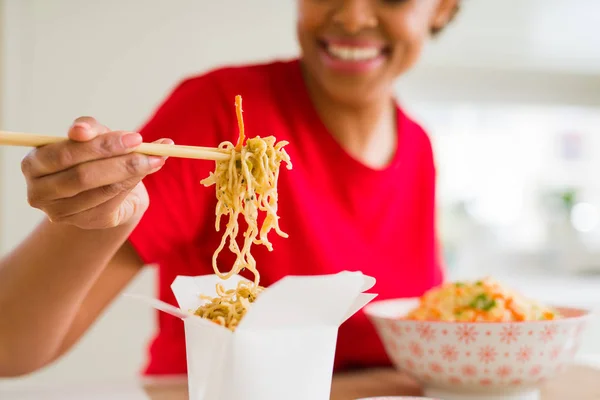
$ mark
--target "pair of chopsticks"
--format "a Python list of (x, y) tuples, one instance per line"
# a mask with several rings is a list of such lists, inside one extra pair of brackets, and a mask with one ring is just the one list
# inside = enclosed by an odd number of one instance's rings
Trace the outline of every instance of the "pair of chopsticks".
[[(219, 148), (176, 145), (166, 144), (142, 143), (133, 151), (147, 155), (209, 160), (218, 161), (227, 160), (230, 156), (228, 152)], [(0, 145), (31, 147), (39, 147), (67, 140), (69, 139), (54, 136), (15, 132), (0, 131)]]

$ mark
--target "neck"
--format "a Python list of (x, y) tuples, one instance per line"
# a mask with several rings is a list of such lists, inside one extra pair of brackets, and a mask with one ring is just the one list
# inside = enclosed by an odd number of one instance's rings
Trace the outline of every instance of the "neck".
[(373, 101), (360, 103), (355, 105), (342, 103), (330, 97), (314, 82), (309, 78), (306, 79), (309, 94), (318, 113), (324, 124), (335, 139), (351, 156), (360, 162), (372, 168), (377, 169), (385, 167), (393, 158), (397, 144), (396, 109), (391, 92)]

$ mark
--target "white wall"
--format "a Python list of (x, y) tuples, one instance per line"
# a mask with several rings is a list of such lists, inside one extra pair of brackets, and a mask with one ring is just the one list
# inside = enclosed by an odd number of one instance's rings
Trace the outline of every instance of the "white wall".
[[(226, 63), (243, 62), (296, 55), (297, 49), (294, 33), (294, 2), (278, 0), (224, 0), (214, 1), (182, 0), (3, 0), (2, 5), (2, 36), (4, 48), (1, 79), (3, 129), (62, 135), (74, 117), (91, 114), (112, 128), (129, 129), (137, 128), (175, 83), (184, 76)], [(546, 28), (562, 1), (478, 0), (465, 2), (464, 12), (455, 25), (430, 48), (420, 69), (403, 81), (399, 91), (410, 105), (431, 101), (490, 101), (518, 99), (525, 102), (566, 102), (597, 105), (600, 79), (589, 71), (600, 71), (600, 59), (588, 55), (581, 47), (567, 45)], [(123, 379), (135, 375), (141, 365), (153, 322), (152, 312), (120, 298), (72, 352), (53, 366), (27, 379), (0, 383), (6, 385)], [(40, 214), (26, 205), (25, 186), (18, 167), (26, 149), (0, 149), (0, 254), (4, 254), (24, 238), (40, 218)], [(147, 271), (127, 290), (152, 294), (152, 271)], [(531, 52), (532, 47), (554, 50), (540, 53)], [(579, 4), (593, 5), (595, 0), (577, 0)], [(530, 30), (532, 18), (536, 21), (534, 31)], [(582, 33), (573, 29), (568, 32), (575, 36)], [(539, 9), (545, 10), (545, 15), (532, 12)], [(569, 18), (559, 18), (564, 27)]]
[[(4, 32), (5, 56), (3, 60), (2, 91), (5, 101), (2, 109), (4, 129), (63, 135), (72, 118), (86, 114), (93, 115), (111, 127), (133, 129), (141, 123), (179, 78), (223, 64), (291, 56), (297, 53), (294, 32), (294, 2), (273, 0), (204, 2), (193, 0), (170, 2), (155, 0), (108, 0), (101, 2), (86, 0), (4, 0), (2, 28)], [(401, 81), (400, 93), (409, 102), (448, 101), (511, 101), (584, 104), (599, 104), (600, 74), (600, 56), (598, 52), (584, 52), (590, 45), (588, 40), (574, 44), (558, 39), (556, 30), (544, 29), (564, 1), (550, 0), (540, 6), (539, 0), (479, 0), (465, 3), (463, 11), (454, 25), (430, 46), (420, 67)], [(2, 203), (0, 234), (7, 236), (0, 244), (0, 251), (7, 251), (20, 241), (41, 215), (26, 206), (24, 185), (17, 168), (25, 149), (3, 149), (2, 174), (5, 188), (13, 192)], [(572, 8), (565, 10), (560, 21), (568, 33), (581, 26), (591, 39), (600, 37), (598, 25), (580, 23), (565, 16), (567, 12), (599, 3), (594, 0), (575, 0)], [(547, 43), (554, 43), (552, 53), (533, 50), (548, 47)]]
[[(290, 2), (267, 0), (257, 2), (179, 0), (175, 2), (144, 0), (105, 0), (101, 2), (88, 0), (5, 0), (2, 11), (2, 26), (6, 47), (3, 55), (2, 96), (4, 101), (2, 129), (63, 135), (73, 118), (82, 115), (93, 115), (109, 126), (128, 130), (138, 127), (176, 82), (184, 76), (224, 63), (294, 55), (296, 48), (294, 40), (293, 9)], [(55, 365), (28, 379), (9, 382), (0, 382), (0, 386), (112, 380), (135, 376), (142, 366), (148, 338), (152, 331), (153, 313), (133, 302), (119, 299), (74, 350)], [(25, 237), (42, 215), (26, 204), (26, 189), (18, 167), (27, 149), (5, 148), (2, 152), (0, 172), (0, 208), (0, 253), (5, 253)], [(153, 273), (149, 270), (133, 283), (128, 291), (153, 294)]]
[[(206, 3), (201, 1), (181, 0), (176, 2), (133, 0), (82, 1), (76, 0), (7, 0), (4, 26), (7, 42), (5, 65), (5, 98), (9, 99), (5, 112), (4, 129), (62, 135), (74, 117), (82, 115), (93, 115), (109, 126), (130, 129), (138, 127), (172, 86), (182, 77), (223, 63), (293, 54), (295, 50), (291, 3), (274, 0), (261, 1), (262, 8), (232, 0)], [(12, 232), (3, 245), (4, 250), (13, 247), (38, 219), (40, 214), (29, 209), (24, 201), (24, 184), (17, 171), (20, 159), (27, 151), (11, 149), (5, 152), (5, 187), (15, 191), (4, 203), (3, 232)], [(277, 17), (269, 17), (265, 10), (269, 10)]]

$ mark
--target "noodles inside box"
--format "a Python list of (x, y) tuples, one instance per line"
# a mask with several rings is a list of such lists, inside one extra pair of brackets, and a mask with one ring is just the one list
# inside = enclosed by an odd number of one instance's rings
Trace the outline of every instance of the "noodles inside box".
[(171, 286), (178, 303), (179, 309), (156, 299), (134, 296), (150, 304), (155, 308), (183, 319), (185, 328), (188, 374), (189, 400), (307, 400), (329, 400), (335, 351), (339, 326), (374, 298), (376, 294), (366, 293), (375, 283), (375, 279), (358, 272), (345, 271), (337, 274), (313, 276), (287, 276), (265, 289), (246, 314), (234, 332), (213, 322), (192, 314), (203, 302), (199, 295), (215, 296), (215, 285), (221, 282), (226, 289), (235, 288), (241, 277), (236, 275), (225, 281), (220, 280), (216, 275), (194, 277), (178, 276)]

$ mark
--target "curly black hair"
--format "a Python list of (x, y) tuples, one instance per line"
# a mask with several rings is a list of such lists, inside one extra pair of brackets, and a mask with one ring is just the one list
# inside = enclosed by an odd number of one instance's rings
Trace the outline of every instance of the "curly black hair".
[(458, 13), (460, 9), (461, 4), (461, 0), (458, 0), (447, 23), (445, 25), (441, 26), (433, 26), (431, 29), (431, 34), (434, 36), (438, 35), (446, 26), (452, 22)]

